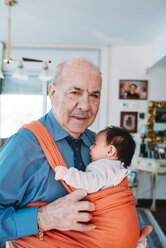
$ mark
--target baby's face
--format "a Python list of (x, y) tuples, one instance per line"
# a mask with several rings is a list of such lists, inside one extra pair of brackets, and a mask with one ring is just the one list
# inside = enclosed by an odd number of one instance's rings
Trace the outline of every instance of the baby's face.
[(105, 133), (100, 133), (100, 134), (96, 136), (94, 143), (90, 148), (90, 154), (92, 161), (95, 161), (100, 159), (107, 158), (107, 154), (109, 150), (109, 146), (106, 143), (106, 138)]

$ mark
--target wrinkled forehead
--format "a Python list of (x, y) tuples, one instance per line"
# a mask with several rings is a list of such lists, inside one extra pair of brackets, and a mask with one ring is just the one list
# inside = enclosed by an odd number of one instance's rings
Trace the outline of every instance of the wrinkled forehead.
[(69, 61), (65, 63), (61, 71), (61, 78), (62, 82), (64, 81), (68, 81), (70, 80), (74, 82), (75, 81), (83, 80), (88, 81), (88, 80), (91, 81), (95, 82), (95, 81), (100, 84), (101, 84), (101, 77), (99, 72), (95, 66), (90, 63), (86, 61)]

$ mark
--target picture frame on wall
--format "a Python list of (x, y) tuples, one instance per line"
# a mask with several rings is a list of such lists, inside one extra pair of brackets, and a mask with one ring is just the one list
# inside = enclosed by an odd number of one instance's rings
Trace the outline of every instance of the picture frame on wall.
[(126, 99), (133, 100), (131, 99), (138, 100), (147, 100), (148, 94), (148, 81), (146, 80), (128, 80), (124, 79), (126, 80), (119, 80), (119, 99)]
[(120, 120), (121, 124), (120, 122), (121, 127), (126, 129), (130, 132), (132, 133), (136, 133), (137, 131), (137, 112), (121, 112)]

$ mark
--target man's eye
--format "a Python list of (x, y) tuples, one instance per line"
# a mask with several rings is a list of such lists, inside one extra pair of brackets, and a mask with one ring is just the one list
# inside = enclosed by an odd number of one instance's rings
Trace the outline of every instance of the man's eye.
[(91, 94), (91, 96), (97, 99), (98, 97), (99, 99), (99, 95), (95, 94)]
[(74, 91), (70, 92), (74, 95), (76, 95), (80, 93), (77, 91)]

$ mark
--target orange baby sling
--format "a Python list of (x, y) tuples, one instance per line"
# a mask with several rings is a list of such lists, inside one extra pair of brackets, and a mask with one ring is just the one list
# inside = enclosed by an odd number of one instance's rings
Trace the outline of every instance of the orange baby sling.
[[(44, 232), (44, 237), (42, 241), (40, 240), (38, 235), (29, 236), (14, 240), (14, 244), (18, 247), (23, 248), (37, 248), (41, 247), (46, 248), (133, 248), (136, 246), (140, 233), (138, 220), (135, 205), (135, 201), (133, 193), (128, 187), (128, 182), (126, 177), (118, 186), (105, 189), (89, 195), (84, 200), (92, 201), (95, 205), (95, 210), (92, 214), (92, 221), (96, 226), (96, 228), (90, 231), (86, 231), (82, 232), (78, 231), (65, 231), (53, 230)], [(40, 145), (43, 150), (48, 161), (53, 170), (54, 170), (57, 165), (61, 165), (66, 166), (66, 165), (54, 141), (46, 128), (38, 121), (34, 121), (29, 124), (27, 124), (22, 127), (31, 130), (35, 135)], [(28, 207), (40, 206), (48, 203), (41, 202), (28, 203)], [(74, 189), (62, 181), (63, 185), (67, 190), (70, 194)], [(15, 247), (10, 241), (9, 243), (10, 247)]]

